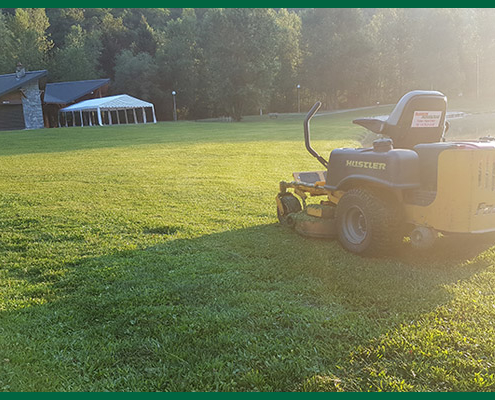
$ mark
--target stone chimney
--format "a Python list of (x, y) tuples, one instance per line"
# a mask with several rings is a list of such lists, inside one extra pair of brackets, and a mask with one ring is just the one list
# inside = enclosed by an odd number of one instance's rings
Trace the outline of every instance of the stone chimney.
[[(41, 94), (39, 88), (39, 80), (37, 79), (23, 83), (21, 88), (19, 89), (22, 96), (22, 102), (25, 125), (25, 129), (39, 129), (44, 127), (43, 114), (41, 100)], [(20, 80), (26, 76), (26, 70), (20, 62), (17, 65), (15, 74), (16, 80)]]
[(26, 75), (26, 71), (22, 64), (23, 63), (18, 62), (16, 68), (16, 73), (15, 71), (16, 79), (18, 80), (22, 78)]

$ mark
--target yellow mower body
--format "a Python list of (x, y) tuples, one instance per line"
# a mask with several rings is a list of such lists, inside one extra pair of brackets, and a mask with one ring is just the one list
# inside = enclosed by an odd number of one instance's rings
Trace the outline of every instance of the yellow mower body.
[(405, 220), (415, 225), (431, 227), (439, 231), (453, 233), (483, 233), (495, 231), (495, 144), (493, 147), (475, 148), (465, 147), (444, 151), (439, 155), (438, 164), (438, 184), (436, 196), (432, 203), (426, 206), (404, 204)]

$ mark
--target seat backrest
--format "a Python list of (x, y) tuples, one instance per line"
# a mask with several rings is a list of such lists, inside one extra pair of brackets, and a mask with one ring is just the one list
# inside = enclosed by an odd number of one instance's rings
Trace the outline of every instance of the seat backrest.
[(406, 148), (411, 149), (416, 145), (422, 143), (432, 143), (440, 141), (444, 133), (447, 102), (446, 96), (440, 92), (436, 91), (421, 91), (417, 90), (408, 93), (402, 97), (388, 118), (385, 122), (381, 133), (390, 137), (393, 141), (395, 148)]

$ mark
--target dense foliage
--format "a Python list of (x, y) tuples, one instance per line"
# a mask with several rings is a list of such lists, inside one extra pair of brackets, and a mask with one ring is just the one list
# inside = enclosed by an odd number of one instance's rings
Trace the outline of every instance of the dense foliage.
[(172, 91), (176, 90), (179, 117), (192, 119), (227, 115), (239, 120), (244, 115), (260, 112), (289, 112), (298, 110), (298, 97), (304, 110), (316, 99), (321, 99), (326, 107), (333, 109), (396, 101), (404, 92), (414, 89), (438, 89), (450, 96), (477, 97), (495, 95), (495, 79), (491, 73), (495, 66), (495, 10), (491, 9), (169, 9), (110, 8), (99, 9), (3, 9), (0, 15), (0, 73), (12, 73), (18, 61), (31, 70), (48, 68), (50, 81), (89, 79), (108, 77), (112, 79), (112, 92), (117, 93), (125, 92), (155, 103), (159, 118), (172, 119)]

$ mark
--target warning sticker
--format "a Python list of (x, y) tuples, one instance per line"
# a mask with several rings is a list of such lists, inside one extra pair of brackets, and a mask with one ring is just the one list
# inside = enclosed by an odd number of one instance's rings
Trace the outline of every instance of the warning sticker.
[(414, 114), (411, 127), (431, 128), (438, 127), (440, 123), (442, 115), (442, 111), (415, 111)]

